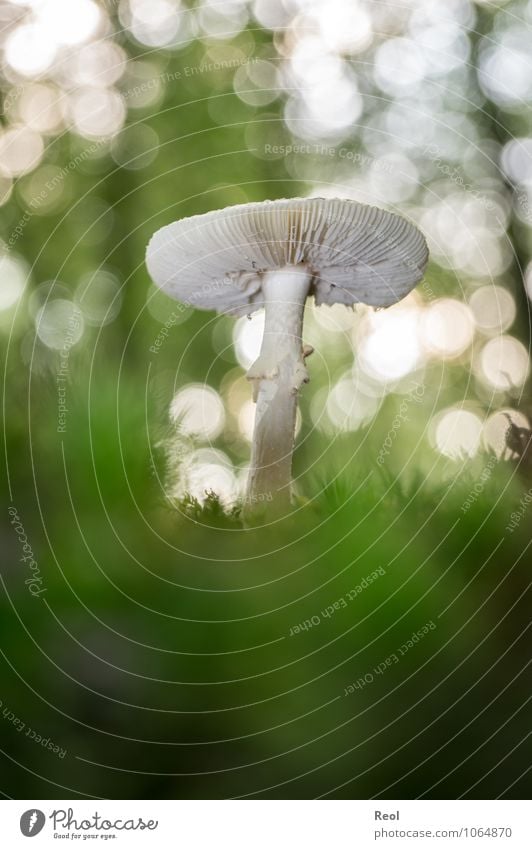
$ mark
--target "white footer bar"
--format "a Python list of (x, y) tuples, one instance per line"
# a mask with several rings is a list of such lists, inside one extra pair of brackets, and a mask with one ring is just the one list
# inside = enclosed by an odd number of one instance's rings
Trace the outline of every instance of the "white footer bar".
[(78, 844), (87, 846), (144, 847), (196, 849), (337, 849), (364, 849), (371, 846), (417, 848), (478, 847), (484, 849), (532, 849), (532, 828), (530, 824), (530, 804), (525, 801), (295, 801), (274, 800), (226, 801), (121, 800), (113, 801), (6, 801), (0, 802), (0, 845), (7, 848), (22, 846), (42, 847)]

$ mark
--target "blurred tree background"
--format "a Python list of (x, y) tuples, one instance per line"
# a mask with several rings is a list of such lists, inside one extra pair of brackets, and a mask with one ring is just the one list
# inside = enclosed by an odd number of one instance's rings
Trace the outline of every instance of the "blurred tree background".
[[(530, 584), (529, 301), (532, 294), (532, 1), (412, 0), (211, 0), (188, 6), (178, 0), (4, 0), (0, 3), (2, 122), (0, 137), (0, 335), (4, 358), (3, 407), (8, 508), (2, 537), (1, 748), (3, 795), (16, 798), (389, 797), (525, 797), (529, 786)], [(144, 265), (145, 246), (156, 229), (178, 218), (248, 201), (297, 196), (346, 197), (389, 208), (416, 222), (428, 239), (432, 259), (425, 280), (404, 302), (388, 310), (307, 307), (305, 340), (315, 347), (302, 400), (294, 466), (299, 505), (292, 518), (261, 530), (243, 529), (234, 510), (245, 479), (254, 409), (245, 373), (260, 345), (262, 315), (236, 320), (179, 306), (153, 288)]]

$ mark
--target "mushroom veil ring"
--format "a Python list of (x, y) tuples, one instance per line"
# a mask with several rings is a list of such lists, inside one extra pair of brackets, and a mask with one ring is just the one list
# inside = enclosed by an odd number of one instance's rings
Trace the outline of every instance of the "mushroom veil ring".
[(157, 231), (148, 244), (146, 262), (151, 279), (169, 296), (198, 308), (243, 316), (264, 307), (265, 313), (264, 335), (259, 356), (247, 373), (253, 389), (256, 411), (250, 468), (244, 511), (252, 514), (255, 505), (267, 502), (269, 510), (277, 514), (287, 511), (291, 504), (293, 447), (298, 394), (302, 384), (309, 381), (306, 359), (313, 350), (302, 342), (303, 317), (306, 298), (313, 295), (316, 305), (363, 303), (384, 308), (404, 298), (421, 279), (428, 260), (428, 248), (421, 232), (402, 216), (351, 200), (311, 198), (269, 201), (238, 205), (173, 222)]

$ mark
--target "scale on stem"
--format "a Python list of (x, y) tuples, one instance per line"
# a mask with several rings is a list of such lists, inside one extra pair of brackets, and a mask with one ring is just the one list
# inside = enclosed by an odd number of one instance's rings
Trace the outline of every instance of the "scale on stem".
[(298, 393), (302, 384), (309, 381), (305, 360), (313, 350), (301, 342), (305, 299), (312, 294), (317, 305), (364, 303), (378, 307), (387, 307), (404, 298), (421, 279), (429, 257), (425, 239), (416, 227), (399, 215), (350, 200), (312, 198), (270, 201), (238, 205), (177, 221), (157, 231), (148, 245), (146, 263), (152, 280), (172, 298), (200, 308), (242, 316), (264, 307), (265, 325), (260, 355), (248, 372), (257, 406), (253, 438), (251, 464), (243, 513), (249, 518), (267, 504), (269, 516), (282, 515), (291, 507), (292, 459)]

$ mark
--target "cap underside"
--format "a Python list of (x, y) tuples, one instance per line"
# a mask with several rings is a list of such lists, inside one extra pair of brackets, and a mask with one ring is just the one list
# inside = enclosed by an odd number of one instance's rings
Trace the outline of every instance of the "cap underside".
[(263, 306), (261, 276), (264, 272), (292, 264), (305, 264), (313, 274), (311, 288), (317, 304), (352, 304), (361, 302), (377, 306), (389, 306), (404, 297), (422, 277), (428, 258), (427, 246), (422, 233), (402, 216), (350, 200), (310, 198), (270, 201), (240, 205), (180, 220), (158, 230), (148, 245), (146, 260), (148, 270), (154, 282), (170, 296), (195, 307), (236, 314), (246, 314)]

